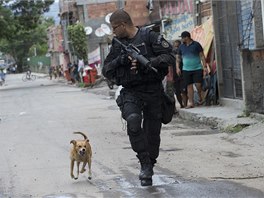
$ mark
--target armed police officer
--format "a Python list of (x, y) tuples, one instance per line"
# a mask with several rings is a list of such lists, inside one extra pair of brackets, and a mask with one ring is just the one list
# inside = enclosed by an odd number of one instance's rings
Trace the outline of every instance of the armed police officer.
[[(112, 46), (108, 55), (105, 60), (102, 72), (105, 77), (119, 85), (123, 86), (119, 96), (116, 101), (121, 111), (123, 119), (127, 121), (127, 132), (132, 148), (136, 153), (141, 165), (139, 177), (142, 186), (147, 186), (152, 185), (153, 167), (159, 154), (160, 140), (160, 134), (162, 123), (162, 115), (161, 111), (163, 88), (162, 81), (168, 72), (168, 66), (175, 64), (175, 58), (172, 52), (172, 46), (160, 35), (149, 29), (143, 28), (139, 28), (133, 25), (131, 18), (127, 12), (121, 9), (114, 12), (110, 17), (110, 21), (115, 38), (112, 42)], [(146, 64), (136, 57), (132, 57), (123, 46), (134, 46), (149, 62)]]

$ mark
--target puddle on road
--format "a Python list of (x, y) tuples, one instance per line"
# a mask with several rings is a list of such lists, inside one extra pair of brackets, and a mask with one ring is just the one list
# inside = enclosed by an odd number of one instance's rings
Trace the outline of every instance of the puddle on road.
[[(173, 184), (179, 184), (180, 182), (176, 180), (175, 179), (175, 178), (167, 176), (168, 175), (154, 175), (153, 178), (153, 186), (157, 186)], [(141, 188), (146, 188), (141, 186), (140, 187), (140, 183), (138, 179), (138, 184), (136, 185), (126, 180), (124, 177), (120, 176), (113, 179), (123, 188), (121, 189), (134, 188), (136, 187)]]
[(158, 186), (172, 184), (180, 184), (181, 182), (177, 180), (173, 177), (166, 175), (154, 175), (153, 178), (153, 186)]
[[(259, 190), (252, 188), (246, 187), (237, 183), (228, 181), (213, 181), (207, 180), (187, 181), (181, 182), (177, 181), (174, 177), (170, 177), (167, 175), (153, 175), (153, 186), (144, 187), (140, 187), (139, 180), (137, 185), (127, 184), (127, 181), (124, 181), (124, 179), (120, 179), (117, 185), (119, 188), (111, 188), (110, 190), (102, 191), (103, 197), (124, 197), (128, 198), (145, 197), (165, 198), (178, 197), (182, 197), (186, 198), (193, 197), (241, 197), (242, 194), (244, 198), (245, 197), (258, 198), (264, 198), (264, 193)], [(123, 185), (120, 183), (124, 182)]]
[(133, 174), (133, 178), (131, 175), (115, 175), (114, 173), (113, 177), (104, 180), (98, 179), (93, 180), (93, 184), (98, 188), (98, 191), (91, 194), (84, 193), (80, 193), (74, 194), (68, 193), (62, 194), (64, 193), (52, 194), (44, 196), (42, 198), (68, 198), (91, 197), (124, 197), (128, 198), (147, 197), (163, 198), (180, 197), (188, 198), (189, 197), (241, 197), (242, 194), (244, 198), (245, 197), (258, 198), (264, 198), (264, 193), (259, 190), (252, 188), (247, 187), (237, 183), (229, 181), (225, 181), (199, 180), (185, 180), (179, 181), (175, 175), (166, 175), (158, 174), (153, 176), (153, 186), (144, 187), (140, 186), (139, 180)]
[[(165, 197), (163, 196), (166, 190), (162, 187), (164, 186), (175, 185), (181, 183), (178, 181), (174, 179), (176, 178), (166, 175), (154, 175), (153, 178), (153, 184), (152, 186), (144, 187), (141, 186), (137, 176), (135, 177), (136, 176), (131, 177), (127, 176), (126, 177), (119, 175), (114, 178), (111, 182), (114, 181), (116, 185), (111, 185), (112, 187), (106, 190), (105, 186), (108, 184), (104, 184), (104, 189), (101, 185), (101, 187), (102, 191), (100, 191), (103, 195), (103, 197), (129, 197), (133, 198), (138, 197), (150, 197), (150, 195), (156, 197)], [(145, 192), (143, 196), (138, 196), (141, 192)]]

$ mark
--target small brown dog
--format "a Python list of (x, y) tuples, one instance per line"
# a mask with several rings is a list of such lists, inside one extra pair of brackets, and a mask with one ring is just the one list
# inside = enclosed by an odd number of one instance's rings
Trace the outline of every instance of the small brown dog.
[[(74, 179), (78, 179), (79, 173), (79, 166), (82, 161), (83, 163), (82, 168), (80, 172), (80, 173), (84, 173), (86, 169), (85, 168), (85, 167), (88, 162), (88, 169), (89, 167), (88, 175), (88, 179), (91, 179), (91, 163), (92, 151), (91, 146), (89, 142), (89, 140), (85, 134), (81, 132), (74, 132), (74, 134), (79, 134), (83, 136), (84, 138), (84, 140), (72, 140), (69, 142), (73, 144), (73, 146), (70, 153), (71, 165), (71, 177)], [(75, 177), (73, 173), (74, 166), (75, 160), (77, 163), (77, 177)]]

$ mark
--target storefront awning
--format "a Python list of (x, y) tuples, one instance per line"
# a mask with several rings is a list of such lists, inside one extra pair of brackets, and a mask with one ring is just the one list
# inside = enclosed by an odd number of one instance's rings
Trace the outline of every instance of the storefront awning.
[(195, 28), (191, 31), (191, 35), (192, 39), (199, 42), (202, 46), (204, 50), (204, 54), (206, 58), (207, 57), (210, 49), (211, 44), (213, 40), (214, 35), (213, 28), (213, 21), (211, 16), (206, 22), (199, 26)]

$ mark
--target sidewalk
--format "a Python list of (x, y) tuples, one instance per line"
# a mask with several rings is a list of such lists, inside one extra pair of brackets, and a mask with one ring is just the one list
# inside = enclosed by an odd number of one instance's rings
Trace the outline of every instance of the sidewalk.
[(184, 119), (192, 120), (199, 123), (209, 125), (213, 128), (217, 128), (223, 131), (230, 132), (238, 132), (247, 127), (259, 123), (261, 120), (264, 121), (264, 115), (256, 114), (244, 115), (242, 101), (236, 100), (225, 99), (220, 102), (222, 105), (212, 106), (199, 106), (191, 109), (177, 108), (180, 117)]

